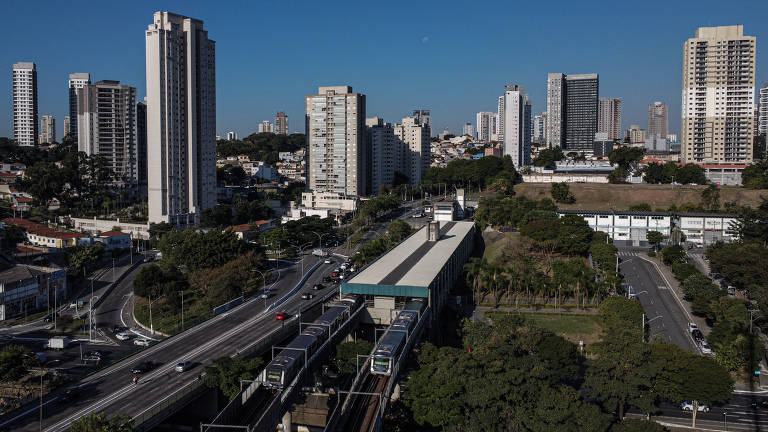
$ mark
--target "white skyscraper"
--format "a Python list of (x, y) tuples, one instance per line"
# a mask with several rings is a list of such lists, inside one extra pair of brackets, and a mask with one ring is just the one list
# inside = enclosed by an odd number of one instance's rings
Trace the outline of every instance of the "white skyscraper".
[(478, 112), (476, 115), (476, 127), (477, 139), (481, 141), (492, 141), (496, 135), (496, 122), (497, 114), (490, 112)]
[(408, 178), (411, 185), (418, 186), (423, 176), (429, 168), (431, 160), (430, 139), (431, 130), (429, 126), (421, 123), (422, 119), (416, 116), (403, 118), (402, 124), (395, 125), (394, 130), (395, 134), (403, 144), (405, 155), (402, 166), (404, 173)]
[(13, 120), (13, 125), (14, 139), (16, 144), (22, 146), (35, 146), (38, 142), (38, 102), (36, 65), (32, 62), (21, 62), (13, 65), (12, 76)]
[(467, 135), (472, 137), (474, 138), (475, 137), (475, 133), (474, 126), (470, 123), (465, 123), (463, 126), (463, 135)]
[(65, 127), (65, 136), (69, 131), (73, 134), (75, 139), (77, 139), (78, 133), (77, 125), (78, 123), (78, 104), (77, 106), (79, 88), (81, 90), (84, 86), (92, 84), (91, 83), (90, 73), (74, 73), (69, 75), (68, 85), (69, 97), (69, 125)]
[(768, 82), (759, 90), (759, 107), (758, 132), (761, 134), (768, 135)]
[(514, 163), (516, 169), (520, 169), (522, 166), (530, 164), (530, 152), (532, 127), (531, 116), (531, 104), (526, 93), (523, 86), (515, 84), (507, 84), (505, 92), (503, 96), (504, 116), (504, 138), (503, 142), (504, 156), (509, 155)]
[(501, 95), (498, 99), (498, 105), (496, 118), (497, 120), (497, 140), (503, 144), (504, 139), (505, 117), (505, 97)]
[(55, 118), (50, 115), (43, 115), (41, 121), (40, 144), (50, 144), (56, 142), (56, 133)]
[(202, 21), (166, 12), (155, 12), (154, 21), (146, 31), (147, 142), (149, 221), (181, 225), (197, 223), (201, 211), (216, 205), (216, 103), (215, 42), (209, 39)]
[(226, 139), (229, 141), (233, 140), (237, 140), (237, 133), (233, 131), (229, 131), (226, 135)]
[(369, 194), (370, 184), (366, 181), (370, 177), (367, 168), (369, 157), (364, 146), (365, 104), (365, 95), (352, 92), (351, 86), (324, 86), (318, 88), (318, 94), (305, 96), (306, 110), (306, 133), (308, 150), (307, 175), (309, 188), (314, 192), (332, 192), (355, 196), (364, 196)]
[(261, 133), (273, 133), (274, 131), (274, 125), (270, 122), (271, 121), (265, 120), (258, 124), (258, 132)]
[(614, 140), (621, 140), (621, 106), (622, 104), (621, 99), (615, 98), (599, 98), (598, 113), (598, 133), (606, 133), (609, 139)]
[(730, 164), (752, 163), (755, 77), (756, 41), (755, 36), (745, 36), (741, 25), (714, 27), (703, 27), (696, 30), (695, 36), (684, 43), (683, 52), (683, 70), (681, 144), (681, 154), (683, 162), (705, 164), (709, 163)]
[(547, 124), (546, 128), (547, 146), (551, 148), (557, 146), (563, 147), (563, 135), (564, 105), (565, 75), (562, 73), (548, 73), (547, 100)]

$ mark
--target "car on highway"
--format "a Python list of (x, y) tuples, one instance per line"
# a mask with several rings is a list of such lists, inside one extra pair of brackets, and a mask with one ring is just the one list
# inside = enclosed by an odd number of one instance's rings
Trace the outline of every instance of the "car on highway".
[(426, 215), (423, 213), (417, 213), (413, 215), (412, 214), (412, 218), (422, 218)]
[[(680, 406), (681, 410), (686, 411), (693, 411), (693, 403), (689, 401), (685, 401), (680, 404)], [(698, 404), (697, 412), (708, 412), (711, 410), (710, 409), (707, 405), (703, 404)]]
[(90, 350), (92, 351), (87, 351), (85, 354), (85, 356), (92, 356), (103, 357), (102, 352), (95, 350)]
[(701, 342), (700, 340), (699, 346), (702, 353), (703, 354), (712, 354), (712, 350), (710, 346), (707, 342), (702, 340)]
[(307, 292), (307, 293), (302, 294), (301, 298), (306, 300), (314, 298), (314, 294), (310, 293)]
[(271, 294), (270, 290), (266, 289), (268, 290), (264, 290), (260, 295), (260, 298), (265, 299), (269, 298)]
[(192, 362), (188, 361), (183, 361), (178, 363), (175, 367), (175, 371), (180, 373), (188, 370), (192, 368)]
[(325, 259), (327, 260), (324, 260), (324, 264), (330, 264), (334, 263), (329, 259)]
[(698, 326), (696, 323), (690, 322), (689, 322), (687, 326), (689, 332), (691, 333), (695, 330), (698, 330)]
[(84, 361), (89, 362), (99, 362), (103, 359), (99, 356), (85, 356), (81, 359)]
[(337, 278), (339, 277), (341, 273), (337, 271), (335, 271), (331, 273), (330, 277), (333, 278)]
[(759, 399), (753, 402), (751, 405), (754, 408), (768, 409), (768, 399), (764, 398), (765, 399)]
[(691, 334), (694, 340), (697, 342), (703, 341), (704, 337), (701, 331), (697, 329), (696, 329), (692, 331)]
[(284, 312), (279, 312), (275, 315), (275, 319), (278, 320), (284, 320), (288, 317), (287, 316)]
[(128, 340), (133, 336), (129, 333), (125, 332), (122, 332), (115, 335), (115, 337), (119, 340), (124, 341)]
[(321, 290), (325, 288), (326, 287), (322, 284), (318, 283), (318, 284), (313, 285), (312, 289), (315, 290)]
[(119, 325), (115, 325), (111, 327), (112, 333), (113, 333), (117, 334), (125, 331), (128, 330), (127, 328)]
[(134, 345), (141, 346), (149, 346), (151, 343), (150, 339), (144, 338), (141, 338), (134, 340)]
[(81, 308), (84, 306), (84, 302), (80, 300), (78, 301), (72, 302), (69, 307), (72, 308)]
[(155, 363), (151, 361), (145, 361), (136, 365), (131, 369), (131, 373), (134, 374), (141, 374), (147, 372), (155, 367)]
[(74, 387), (66, 390), (58, 397), (58, 401), (61, 402), (65, 403), (70, 402), (76, 399), (80, 394), (80, 389), (76, 387)]

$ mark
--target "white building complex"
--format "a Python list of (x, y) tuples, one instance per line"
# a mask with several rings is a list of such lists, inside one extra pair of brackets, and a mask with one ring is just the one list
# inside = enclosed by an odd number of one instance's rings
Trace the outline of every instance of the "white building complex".
[(38, 101), (36, 65), (32, 62), (20, 62), (13, 65), (12, 74), (13, 123), (13, 136), (16, 144), (22, 146), (35, 146), (38, 142)]
[(498, 114), (491, 112), (478, 112), (476, 116), (476, 124), (477, 140), (486, 142), (498, 140), (497, 124), (498, 118)]
[(402, 172), (402, 160), (404, 151), (400, 140), (395, 136), (393, 124), (384, 122), (380, 117), (366, 118), (366, 131), (368, 144), (371, 151), (371, 194), (377, 194), (382, 186), (387, 185), (392, 185), (394, 182), (394, 175), (396, 171)]
[(274, 131), (274, 125), (270, 122), (271, 121), (265, 120), (258, 124), (258, 132), (261, 133), (273, 133)]
[(327, 86), (318, 88), (318, 94), (305, 96), (306, 110), (306, 134), (308, 150), (307, 176), (309, 189), (316, 192), (333, 192), (356, 196), (367, 195), (366, 180), (368, 176), (366, 164), (367, 156), (364, 144), (365, 95), (352, 92), (351, 86)]
[(703, 164), (746, 164), (752, 162), (755, 78), (756, 40), (755, 36), (745, 36), (741, 25), (714, 27), (703, 27), (696, 30), (695, 36), (684, 43), (683, 52), (682, 124), (681, 129), (682, 141), (681, 154), (683, 162)]
[(429, 168), (431, 160), (430, 139), (430, 125), (422, 123), (422, 118), (415, 116), (402, 118), (402, 124), (394, 125), (394, 132), (396, 137), (402, 142), (405, 153), (402, 163), (403, 173), (407, 176), (411, 185), (417, 186), (421, 183), (421, 179)]
[(41, 120), (40, 131), (40, 135), (39, 140), (40, 144), (50, 144), (56, 142), (56, 131), (55, 118), (50, 115), (43, 115)]
[(516, 169), (520, 169), (525, 165), (530, 165), (531, 141), (532, 130), (531, 113), (531, 104), (526, 93), (523, 86), (515, 84), (508, 84), (499, 104), (500, 109), (499, 113), (499, 117), (504, 119), (504, 127), (503, 150), (505, 156), (510, 156)]
[(215, 42), (209, 39), (202, 21), (166, 12), (156, 12), (146, 34), (148, 196), (150, 222), (168, 222), (175, 225), (197, 224), (201, 211), (216, 205), (216, 103)]
[(732, 214), (706, 213), (680, 213), (637, 211), (621, 211), (609, 210), (601, 211), (579, 210), (559, 210), (557, 214), (561, 217), (568, 214), (573, 214), (583, 217), (592, 230), (604, 232), (618, 245), (648, 245), (647, 236), (648, 231), (658, 231), (667, 239), (677, 237), (683, 241), (695, 244), (699, 246), (705, 246), (719, 241), (728, 242), (736, 240), (737, 236), (734, 229), (739, 216)]

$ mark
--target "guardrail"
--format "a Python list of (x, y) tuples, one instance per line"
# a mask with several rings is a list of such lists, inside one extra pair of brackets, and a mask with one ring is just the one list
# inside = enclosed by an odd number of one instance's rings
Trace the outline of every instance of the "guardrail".
[(165, 411), (164, 418), (178, 410), (186, 402), (205, 390), (205, 374), (201, 374), (198, 378), (182, 387), (182, 388), (167, 396), (159, 402), (136, 416), (132, 420), (134, 432), (140, 432), (148, 430), (158, 422), (157, 416), (161, 413)]

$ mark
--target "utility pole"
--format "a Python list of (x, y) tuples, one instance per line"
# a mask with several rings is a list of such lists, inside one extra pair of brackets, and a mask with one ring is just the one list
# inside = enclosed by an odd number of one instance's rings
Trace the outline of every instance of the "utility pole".
[(643, 312), (642, 317), (642, 328), (641, 326), (642, 333), (642, 337), (641, 341), (644, 342), (645, 342), (645, 315)]
[(184, 330), (184, 291), (182, 290), (180, 291), (181, 295), (181, 311), (182, 329), (182, 333)]

